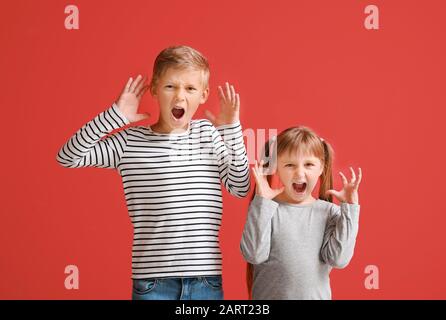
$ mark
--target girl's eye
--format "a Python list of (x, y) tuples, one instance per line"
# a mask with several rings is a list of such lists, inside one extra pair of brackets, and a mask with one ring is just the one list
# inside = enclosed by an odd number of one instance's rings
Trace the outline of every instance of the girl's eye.
[(192, 91), (197, 90), (193, 87), (188, 87), (188, 90)]
[(308, 163), (305, 165), (310, 166), (314, 166), (314, 164), (312, 163)]
[(286, 164), (285, 167), (293, 167), (293, 164)]
[(167, 85), (164, 87), (168, 88), (172, 88), (174, 86), (170, 85)]

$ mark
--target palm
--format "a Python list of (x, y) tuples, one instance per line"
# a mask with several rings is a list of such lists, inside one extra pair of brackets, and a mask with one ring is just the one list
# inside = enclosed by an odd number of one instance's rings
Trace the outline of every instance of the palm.
[(142, 97), (147, 90), (149, 86), (145, 83), (146, 77), (142, 78), (140, 74), (138, 77), (134, 80), (130, 78), (121, 94), (117, 102), (118, 107), (130, 122), (136, 122), (148, 118), (149, 114), (139, 114), (137, 113), (140, 101)]
[(359, 185), (362, 179), (362, 171), (359, 167), (359, 173), (357, 179), (353, 168), (350, 168), (352, 174), (352, 178), (349, 182), (342, 172), (339, 173), (342, 179), (343, 184), (343, 188), (339, 191), (333, 190), (328, 190), (326, 193), (331, 194), (337, 198), (339, 202), (344, 202), (354, 204), (359, 204), (359, 197), (358, 193)]
[(263, 161), (260, 162), (260, 167), (257, 162), (257, 160), (253, 168), (253, 173), (256, 183), (256, 194), (257, 194), (267, 199), (271, 199), (275, 198), (278, 194), (282, 193), (284, 189), (283, 187), (279, 189), (272, 189), (268, 183), (266, 175), (263, 174), (262, 169), (263, 165)]
[(137, 112), (137, 111), (139, 104), (139, 100), (134, 93), (130, 93), (125, 92), (121, 94), (117, 103), (120, 107), (121, 111), (129, 115), (138, 113)]
[(220, 104), (220, 112), (218, 116), (214, 116), (210, 111), (206, 111), (206, 114), (216, 127), (224, 125), (238, 122), (239, 120), (240, 99), (239, 94), (235, 92), (235, 90), (233, 86), (226, 82), (225, 90), (220, 86), (218, 87)]

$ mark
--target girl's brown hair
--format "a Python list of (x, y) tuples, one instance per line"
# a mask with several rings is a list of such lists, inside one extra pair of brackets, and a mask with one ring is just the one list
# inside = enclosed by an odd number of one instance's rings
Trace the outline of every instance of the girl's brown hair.
[[(326, 141), (322, 139), (313, 131), (310, 128), (302, 126), (288, 128), (282, 132), (276, 137), (277, 158), (285, 152), (295, 153), (296, 151), (313, 155), (319, 159), (323, 165), (323, 170), (320, 177), (319, 198), (326, 201), (333, 202), (332, 195), (327, 195), (326, 192), (333, 188), (332, 161), (333, 163), (333, 151), (331, 147)], [(247, 266), (246, 278), (248, 290), (249, 298), (252, 299), (253, 269), (252, 264), (248, 263)], [(268, 160), (272, 156), (270, 148), (273, 142), (266, 141), (264, 153)], [(267, 179), (270, 185), (272, 181), (272, 175), (268, 175)], [(252, 201), (255, 195), (255, 189), (250, 200)], [(265, 162), (264, 166), (268, 166), (269, 164)]]

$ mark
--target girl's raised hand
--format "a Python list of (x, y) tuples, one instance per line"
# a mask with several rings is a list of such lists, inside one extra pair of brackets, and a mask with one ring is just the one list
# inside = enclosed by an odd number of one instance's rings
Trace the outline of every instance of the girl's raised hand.
[(270, 200), (276, 197), (276, 196), (284, 191), (284, 187), (283, 187), (279, 189), (272, 189), (268, 183), (266, 175), (264, 175), (262, 171), (264, 162), (262, 160), (259, 167), (259, 165), (257, 161), (252, 169), (253, 173), (256, 183), (256, 194), (262, 197)]
[(355, 172), (352, 167), (350, 167), (352, 178), (350, 183), (341, 171), (339, 173), (342, 179), (343, 185), (343, 189), (340, 191), (333, 190), (328, 190), (327, 193), (332, 195), (337, 198), (339, 202), (343, 202), (353, 204), (359, 204), (358, 188), (362, 178), (362, 171), (360, 167), (359, 170), (358, 176), (357, 178)]
[(218, 87), (220, 104), (220, 112), (217, 117), (208, 110), (204, 111), (206, 115), (213, 124), (217, 127), (222, 125), (235, 123), (239, 121), (240, 99), (239, 94), (235, 92), (234, 86), (226, 82), (224, 90), (221, 86)]
[(130, 77), (126, 85), (120, 95), (116, 103), (119, 109), (126, 117), (130, 122), (135, 122), (143, 120), (148, 118), (150, 115), (149, 113), (137, 114), (139, 104), (142, 97), (148, 89), (149, 87), (146, 82), (147, 78), (146, 76), (143, 77), (139, 74), (136, 79)]

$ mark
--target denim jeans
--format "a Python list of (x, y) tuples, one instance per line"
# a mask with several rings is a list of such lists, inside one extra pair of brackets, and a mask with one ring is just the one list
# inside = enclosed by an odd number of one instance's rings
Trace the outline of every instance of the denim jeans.
[(135, 300), (223, 300), (222, 277), (220, 276), (204, 276), (200, 277), (163, 278), (139, 279), (134, 279), (133, 282), (132, 299)]

